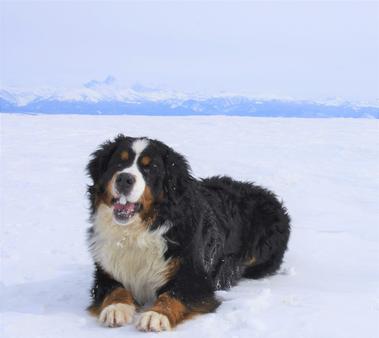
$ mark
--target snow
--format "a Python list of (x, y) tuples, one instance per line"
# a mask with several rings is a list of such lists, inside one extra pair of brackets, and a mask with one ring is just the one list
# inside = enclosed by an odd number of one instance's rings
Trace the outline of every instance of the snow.
[(153, 337), (157, 334), (139, 333), (133, 325), (115, 329), (102, 328), (84, 309), (88, 305), (92, 265), (85, 241), (88, 212), (85, 191), (88, 180), (83, 171), (90, 154), (98, 144), (120, 132), (133, 136), (147, 136), (160, 139), (187, 156), (197, 177), (226, 173), (241, 180), (252, 180), (273, 190), (283, 199), (292, 217), (292, 233), (284, 264), (278, 275), (260, 280), (244, 280), (229, 291), (218, 291), (218, 297), (224, 301), (216, 313), (201, 316), (178, 326), (174, 332), (160, 334), (171, 337), (308, 337), (377, 337), (379, 333), (379, 209), (379, 120), (364, 119), (280, 119), (237, 117), (187, 117), (24, 115), (1, 114), (1, 301), (0, 305), (1, 321), (0, 336), (6, 338), (45, 337)]
[(38, 88), (4, 87), (0, 88), (0, 97), (21, 107), (26, 106), (34, 101), (55, 100), (59, 102), (72, 101), (76, 101), (93, 102), (93, 103), (105, 101), (137, 102), (145, 100), (153, 101), (176, 100), (182, 100), (192, 98), (201, 98), (200, 94), (192, 94), (169, 90), (165, 90), (158, 88), (143, 87), (142, 85), (135, 85), (131, 87), (120, 87), (112, 76), (109, 76), (103, 81), (92, 80), (78, 87), (56, 88), (51, 87), (43, 88), (45, 87)]
[(140, 84), (136, 84), (130, 87), (124, 87), (118, 84), (114, 77), (109, 76), (103, 81), (92, 80), (80, 87), (68, 88), (55, 88), (51, 87), (30, 89), (17, 87), (0, 87), (0, 112), (9, 113), (80, 114), (88, 114), (117, 115), (121, 114), (138, 115), (209, 115), (291, 117), (338, 117), (379, 118), (379, 101), (366, 102), (362, 101), (348, 101), (341, 98), (332, 97), (314, 100), (300, 100), (289, 97), (269, 96), (262, 97), (246, 92), (216, 92), (207, 94), (203, 92), (186, 92), (156, 87), (146, 87)]

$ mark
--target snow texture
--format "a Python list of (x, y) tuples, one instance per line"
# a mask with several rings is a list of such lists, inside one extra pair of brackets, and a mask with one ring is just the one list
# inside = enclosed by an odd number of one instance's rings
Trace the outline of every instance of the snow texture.
[(88, 181), (84, 169), (90, 154), (98, 144), (120, 132), (133, 136), (147, 136), (160, 139), (187, 156), (196, 176), (227, 174), (242, 180), (252, 180), (273, 190), (284, 200), (293, 220), (292, 233), (284, 264), (277, 275), (260, 280), (244, 280), (229, 291), (218, 291), (218, 297), (223, 301), (216, 313), (204, 315), (179, 325), (174, 331), (159, 335), (174, 337), (265, 337), (296, 338), (331, 337), (335, 338), (378, 337), (379, 333), (379, 259), (378, 203), (379, 197), (379, 121), (366, 119), (276, 119), (233, 117), (180, 117), (7, 115), (1, 114), (1, 281), (0, 288), (1, 338), (45, 337), (156, 337), (155, 333), (139, 333), (133, 325), (112, 329), (103, 327), (84, 311), (89, 302), (92, 265), (86, 244), (88, 207), (85, 192)]

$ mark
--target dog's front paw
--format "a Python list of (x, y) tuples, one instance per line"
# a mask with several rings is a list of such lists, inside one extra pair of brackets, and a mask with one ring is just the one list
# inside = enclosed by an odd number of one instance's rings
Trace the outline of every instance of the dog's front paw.
[(152, 331), (157, 332), (169, 330), (171, 329), (171, 326), (168, 317), (162, 314), (158, 313), (154, 311), (148, 311), (142, 313), (137, 320), (136, 326), (138, 330), (143, 331)]
[(108, 327), (117, 327), (125, 325), (131, 322), (133, 318), (135, 311), (135, 306), (127, 304), (119, 303), (115, 303), (117, 304), (112, 304), (105, 307), (101, 312), (99, 316), (99, 322)]

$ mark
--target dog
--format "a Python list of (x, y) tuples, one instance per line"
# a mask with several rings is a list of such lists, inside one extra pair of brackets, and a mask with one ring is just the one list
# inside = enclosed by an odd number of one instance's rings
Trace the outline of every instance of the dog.
[(133, 322), (140, 331), (158, 331), (170, 330), (183, 321), (196, 315), (215, 311), (220, 303), (215, 294), (216, 290), (227, 289), (234, 285), (242, 278), (258, 278), (271, 275), (280, 267), (290, 235), (290, 218), (286, 209), (273, 193), (252, 183), (236, 181), (227, 176), (219, 176), (203, 179), (195, 179), (191, 174), (190, 166), (184, 157), (160, 141), (146, 138), (136, 138), (119, 135), (114, 139), (103, 143), (92, 155), (86, 169), (93, 183), (88, 186), (91, 225), (88, 238), (90, 251), (95, 264), (94, 283), (91, 291), (92, 301), (88, 309), (104, 326), (115, 327)]

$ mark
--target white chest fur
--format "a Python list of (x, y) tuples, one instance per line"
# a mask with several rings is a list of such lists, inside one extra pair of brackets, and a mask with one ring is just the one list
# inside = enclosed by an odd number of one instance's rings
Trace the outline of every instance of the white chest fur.
[(100, 264), (102, 268), (116, 280), (123, 284), (125, 288), (131, 291), (136, 301), (142, 305), (155, 299), (157, 289), (165, 284), (166, 280), (166, 273), (169, 261), (164, 259), (164, 254), (167, 249), (166, 242), (162, 235), (169, 229), (169, 226), (162, 226), (158, 230), (151, 232), (146, 230), (145, 226), (138, 220), (126, 226), (122, 226), (114, 224), (111, 209), (104, 205), (100, 205), (96, 215), (94, 223), (94, 233), (91, 240), (91, 252), (95, 261)]

